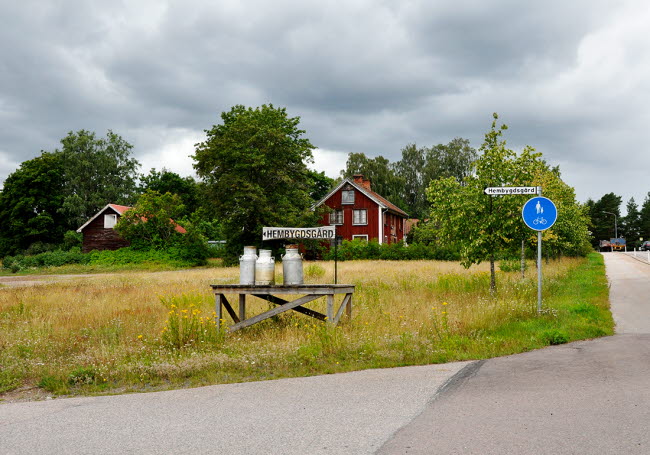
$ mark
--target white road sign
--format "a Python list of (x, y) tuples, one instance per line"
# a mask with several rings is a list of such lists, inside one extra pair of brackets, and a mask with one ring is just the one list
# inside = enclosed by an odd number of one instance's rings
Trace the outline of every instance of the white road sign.
[(484, 189), (484, 193), (488, 195), (517, 195), (521, 194), (534, 195), (538, 193), (537, 187), (489, 187)]
[(303, 228), (279, 227), (263, 227), (263, 240), (284, 239), (295, 239), (299, 240), (316, 239), (333, 240), (335, 237), (335, 226), (321, 226), (323, 227)]

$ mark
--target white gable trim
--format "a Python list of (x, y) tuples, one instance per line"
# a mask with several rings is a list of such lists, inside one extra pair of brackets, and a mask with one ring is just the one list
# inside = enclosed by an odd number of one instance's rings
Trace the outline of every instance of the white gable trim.
[(376, 199), (373, 195), (367, 193), (364, 188), (353, 181), (345, 179), (332, 190), (322, 199), (311, 207), (314, 209), (320, 206), (326, 201), (334, 194), (338, 191), (347, 183), (351, 184), (355, 188), (382, 208), (387, 209), (389, 208), (380, 201)]
[(110, 208), (118, 214), (120, 215), (124, 214), (110, 203), (103, 208), (98, 212), (83, 225), (79, 228), (78, 228), (76, 232), (79, 233), (93, 221), (101, 215), (102, 215), (104, 211), (108, 208)]

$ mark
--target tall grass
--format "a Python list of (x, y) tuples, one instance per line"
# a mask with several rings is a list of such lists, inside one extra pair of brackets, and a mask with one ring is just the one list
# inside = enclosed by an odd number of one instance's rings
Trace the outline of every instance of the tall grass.
[[(107, 393), (265, 379), (372, 368), (482, 358), (519, 352), (550, 344), (612, 333), (612, 321), (608, 312), (607, 289), (601, 256), (595, 255), (588, 259), (562, 259), (545, 266), (544, 314), (536, 313), (536, 271), (533, 263), (522, 280), (519, 272), (498, 272), (498, 292), (490, 294), (487, 264), (467, 270), (455, 263), (430, 261), (399, 262), (357, 261), (339, 263), (339, 283), (355, 284), (353, 318), (335, 328), (294, 312), (288, 312), (229, 335), (217, 330), (213, 320), (214, 298), (209, 284), (237, 283), (238, 268), (219, 268), (169, 272), (114, 274), (26, 288), (0, 288), (0, 393), (8, 397), (24, 397), (28, 395)], [(330, 262), (305, 264), (306, 282), (316, 284), (333, 283), (334, 264)], [(246, 312), (250, 315), (267, 310), (270, 304), (249, 296)], [(308, 307), (325, 312), (324, 298)]]

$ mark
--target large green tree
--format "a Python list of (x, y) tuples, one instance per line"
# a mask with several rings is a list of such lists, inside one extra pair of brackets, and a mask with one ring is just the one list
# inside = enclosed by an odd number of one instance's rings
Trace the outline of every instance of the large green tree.
[(461, 183), (473, 173), (475, 160), (478, 158), (477, 150), (470, 146), (469, 140), (457, 137), (446, 144), (440, 144), (433, 146), (426, 151), (426, 160), (424, 172), (425, 176), (425, 181), (429, 181), (440, 178), (452, 177)]
[(307, 222), (315, 222), (310, 207), (313, 201), (310, 197), (311, 183), (307, 163), (313, 160), (312, 153), (314, 147), (308, 139), (304, 137), (305, 131), (299, 128), (300, 117), (289, 117), (285, 109), (268, 105), (252, 108), (238, 105), (221, 114), (222, 123), (206, 130), (207, 140), (196, 145), (194, 168), (205, 183), (214, 214), (221, 221), (222, 231), (226, 241), (226, 262), (234, 263), (245, 245), (260, 245), (263, 226), (300, 226)]
[(115, 227), (116, 231), (123, 237), (130, 242), (132, 248), (143, 250), (166, 250), (178, 258), (199, 265), (205, 264), (208, 254), (207, 240), (198, 231), (194, 225), (185, 220), (183, 228), (176, 222), (185, 210), (180, 196), (167, 192), (163, 194), (156, 191), (148, 190), (140, 196), (135, 205), (124, 213)]
[(60, 155), (51, 153), (43, 152), (41, 156), (23, 162), (18, 169), (8, 176), (4, 183), (4, 187), (0, 195), (0, 257), (9, 254), (14, 254), (37, 242), (56, 244), (62, 242), (65, 231), (72, 227), (66, 218), (57, 213), (64, 201), (64, 166)]
[(62, 146), (60, 152), (62, 156), (64, 169), (64, 190), (66, 195), (60, 211), (69, 218), (70, 222), (78, 227), (84, 223), (100, 209), (108, 203), (131, 205), (135, 202), (137, 171), (140, 165), (137, 160), (131, 157), (132, 145), (110, 130), (104, 138), (97, 138), (94, 132), (81, 130), (76, 133), (70, 132), (61, 141)]
[(459, 182), (463, 182), (466, 176), (471, 175), (477, 155), (476, 150), (471, 147), (468, 140), (460, 138), (455, 138), (447, 144), (438, 144), (431, 147), (418, 147), (415, 143), (407, 144), (401, 151), (401, 159), (393, 164), (382, 156), (371, 158), (362, 153), (349, 153), (345, 169), (341, 173), (343, 177), (351, 177), (356, 174), (362, 174), (372, 182), (372, 189), (403, 209), (413, 218), (423, 218), (427, 216), (428, 206), (425, 192), (432, 180), (449, 177), (455, 178)]
[(425, 175), (426, 162), (425, 149), (418, 148), (416, 144), (409, 144), (402, 149), (402, 158), (394, 165), (397, 175), (401, 182), (401, 198), (405, 204), (402, 208), (409, 214), (411, 218), (421, 218), (427, 210), (427, 205), (425, 191), (429, 183), (428, 176)]
[(323, 197), (327, 195), (334, 185), (335, 181), (331, 178), (325, 175), (324, 171), (319, 172), (314, 170), (309, 170), (308, 174), (310, 181), (310, 196), (314, 202), (320, 201)]
[(374, 158), (369, 158), (363, 153), (350, 153), (347, 158), (346, 167), (342, 172), (342, 176), (346, 178), (350, 178), (356, 174), (363, 174), (365, 178), (369, 179), (371, 183), (371, 189), (398, 206), (405, 207), (405, 202), (402, 197), (405, 181), (397, 175), (395, 167), (390, 161), (382, 156), (378, 156)]
[(544, 242), (560, 251), (575, 240), (584, 246), (587, 240), (587, 212), (577, 203), (572, 189), (562, 182), (557, 169), (551, 169), (531, 147), (527, 147), (519, 154), (508, 148), (503, 137), (506, 125), (497, 126), (498, 115), (494, 114), (493, 123), (480, 149), (481, 155), (475, 163), (475, 173), (466, 175), (461, 182), (454, 176), (433, 180), (427, 191), (428, 198), (431, 203), (430, 221), (428, 228), (440, 244), (457, 245), (461, 253), (463, 265), (467, 267), (485, 261), (490, 261), (492, 290), (496, 287), (494, 262), (499, 257), (513, 257), (521, 247), (522, 242), (530, 244), (535, 241), (532, 231), (525, 227), (521, 219), (521, 208), (530, 195), (489, 196), (483, 193), (486, 187), (517, 186), (543, 186), (545, 196), (555, 200), (558, 207), (558, 219), (563, 218), (562, 222), (544, 232)]
[(147, 175), (140, 176), (140, 191), (144, 192), (149, 191), (155, 191), (161, 194), (169, 193), (178, 195), (184, 207), (184, 211), (180, 216), (188, 216), (195, 212), (199, 207), (200, 201), (200, 192), (197, 183), (191, 176), (183, 177), (176, 173), (163, 168), (161, 172), (152, 168)]
[(650, 240), (650, 192), (648, 192), (645, 198), (642, 206), (640, 210), (640, 220), (639, 224), (640, 230), (640, 236), (645, 240)]
[(620, 230), (623, 237), (627, 239), (629, 246), (633, 246), (638, 241), (641, 234), (641, 214), (634, 198), (630, 198), (626, 205), (627, 214), (623, 217), (622, 217)]
[(607, 193), (598, 200), (589, 205), (589, 215), (591, 219), (592, 245), (597, 248), (600, 240), (608, 240), (615, 237), (618, 225), (620, 221), (620, 206), (622, 202), (622, 198), (614, 193)]

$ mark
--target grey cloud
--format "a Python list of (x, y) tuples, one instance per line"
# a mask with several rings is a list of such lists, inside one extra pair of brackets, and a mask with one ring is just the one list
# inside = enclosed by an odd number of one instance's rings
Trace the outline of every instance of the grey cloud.
[[(642, 42), (621, 61), (621, 73), (604, 82), (581, 66), (593, 51), (584, 44), (617, 19), (617, 15), (643, 8), (643, 2), (626, 1), (615, 7), (605, 1), (551, 2), (487, 1), (430, 2), (426, 1), (254, 2), (219, 1), (94, 3), (69, 0), (55, 4), (20, 2), (0, 6), (0, 38), (4, 44), (0, 61), (0, 153), (16, 163), (56, 146), (69, 130), (90, 129), (102, 135), (110, 128), (135, 144), (135, 154), (150, 156), (162, 147), (161, 130), (200, 132), (218, 122), (220, 113), (235, 104), (256, 105), (264, 103), (286, 106), (291, 116), (300, 116), (308, 137), (321, 148), (341, 152), (360, 152), (399, 160), (400, 149), (409, 142), (430, 145), (462, 136), (479, 146), (496, 110), (510, 127), (506, 138), (515, 149), (528, 143), (544, 153), (549, 161), (566, 165), (565, 177), (581, 181), (579, 195), (598, 197), (603, 186), (588, 184), (592, 179), (579, 175), (581, 169), (598, 170), (616, 148), (622, 148), (631, 163), (644, 156), (639, 144), (647, 143), (648, 100), (642, 89), (648, 86), (624, 72), (646, 74), (637, 66), (649, 49)], [(649, 188), (611, 179), (609, 190), (641, 198)], [(0, 168), (0, 182), (12, 169), (5, 162)], [(193, 150), (179, 150), (179, 154), (189, 155)]]

